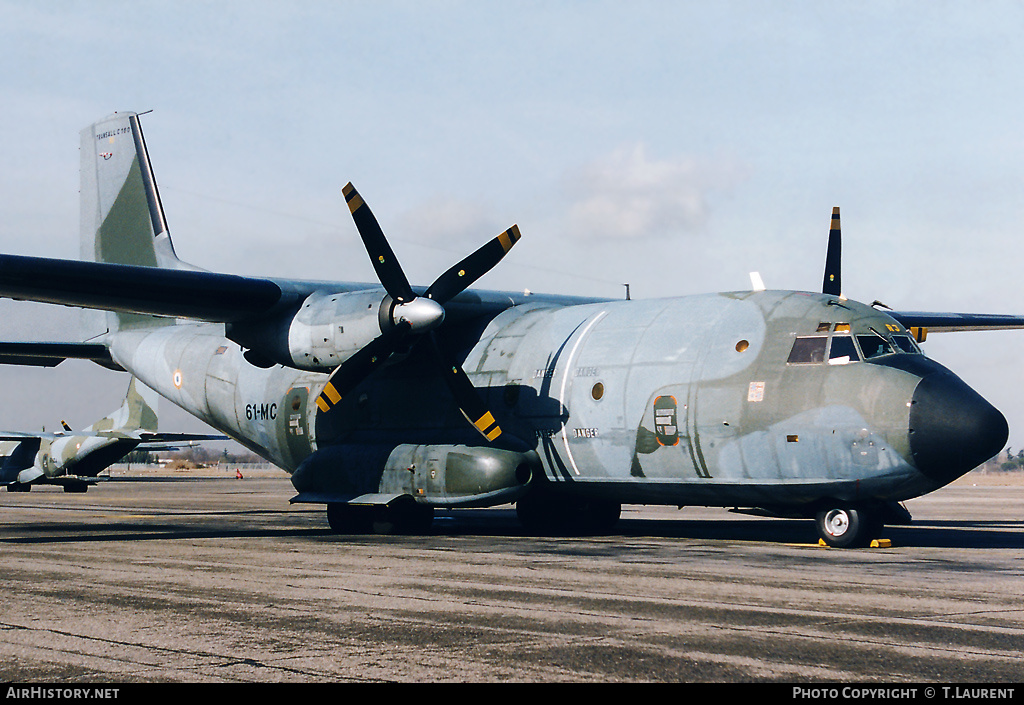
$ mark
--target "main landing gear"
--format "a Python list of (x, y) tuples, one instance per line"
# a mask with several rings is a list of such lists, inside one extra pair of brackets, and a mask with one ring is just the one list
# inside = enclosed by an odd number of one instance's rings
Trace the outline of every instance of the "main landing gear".
[(387, 505), (353, 505), (342, 503), (328, 503), (327, 508), (327, 518), (332, 531), (341, 534), (376, 534), (381, 535), (404, 534), (424, 534), (429, 532), (434, 518), (433, 507), (418, 504), (410, 498), (407, 502), (397, 501)]
[(516, 502), (517, 515), (527, 532), (537, 535), (588, 535), (603, 534), (609, 532), (620, 517), (621, 507), (619, 503), (608, 500), (572, 497), (559, 497), (553, 494), (532, 490)]

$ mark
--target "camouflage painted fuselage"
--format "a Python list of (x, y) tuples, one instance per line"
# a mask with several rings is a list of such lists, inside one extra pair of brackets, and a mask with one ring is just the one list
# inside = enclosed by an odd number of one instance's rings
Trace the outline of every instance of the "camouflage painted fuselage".
[[(844, 501), (903, 500), (940, 487), (986, 458), (953, 458), (942, 468), (912, 445), (915, 394), (924, 377), (959, 380), (916, 350), (883, 353), (869, 359), (858, 349), (849, 357), (793, 359), (797, 338), (820, 338), (820, 350), (839, 352), (839, 340), (869, 335), (888, 340), (890, 350), (899, 350), (891, 336), (910, 337), (891, 317), (864, 305), (820, 294), (769, 291), (564, 306), (542, 301), (513, 306), (487, 318), (448, 324), (464, 342), (465, 368), (507, 433), (528, 443), (536, 454), (538, 470), (555, 487), (632, 503), (800, 507), (827, 498)], [(367, 475), (365, 491), (374, 492), (384, 467), (359, 467), (403, 444), (458, 444), (482, 446), (449, 398), (446, 389), (416, 351), (376, 373), (348, 396), (328, 419), (312, 402), (327, 380), (327, 374), (250, 365), (218, 324), (183, 324), (116, 332), (110, 338), (112, 358), (162, 395), (292, 473), (318, 449), (343, 448), (331, 466), (295, 484), (303, 491), (332, 489), (331, 475)], [(418, 501), (444, 505), (444, 497), (427, 493)]]

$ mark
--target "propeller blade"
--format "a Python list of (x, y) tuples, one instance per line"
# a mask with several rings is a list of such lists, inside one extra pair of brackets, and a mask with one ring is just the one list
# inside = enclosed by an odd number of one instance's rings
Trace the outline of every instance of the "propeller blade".
[(356, 386), (387, 360), (409, 332), (411, 325), (406, 321), (402, 321), (366, 345), (335, 369), (316, 401), (318, 408), (323, 412), (327, 412), (352, 390)]
[(502, 435), (502, 431), (477, 389), (473, 385), (462, 367), (449, 357), (442, 348), (436, 334), (432, 331), (430, 335), (435, 353), (442, 367), (442, 373), (459, 409), (487, 441), (492, 442)]
[[(421, 300), (416, 297), (376, 218), (350, 182), (344, 187), (343, 192), (359, 233), (380, 281), (393, 301), (390, 319), (397, 322), (335, 369), (316, 401), (320, 412), (327, 412), (386, 361), (408, 335), (418, 336), (428, 331), (445, 380), (460, 410), (486, 440), (493, 443), (503, 432), (480, 394), (458, 362), (446, 353), (433, 330), (444, 318), (444, 304), (467, 288), (496, 265), (521, 237), (518, 226), (514, 225), (438, 277)], [(502, 443), (512, 441), (525, 448), (525, 444), (509, 434)]]
[(427, 289), (425, 296), (434, 300), (442, 305), (467, 288), (496, 265), (521, 237), (518, 225), (513, 226), (446, 271)]
[(841, 296), (842, 292), (841, 285), (841, 242), (840, 211), (839, 207), (833, 207), (826, 259), (822, 293), (830, 295)]
[(405, 275), (378, 222), (351, 182), (342, 189), (358, 231), (370, 258), (379, 280), (389, 295), (398, 303), (406, 303), (412, 300), (415, 296)]

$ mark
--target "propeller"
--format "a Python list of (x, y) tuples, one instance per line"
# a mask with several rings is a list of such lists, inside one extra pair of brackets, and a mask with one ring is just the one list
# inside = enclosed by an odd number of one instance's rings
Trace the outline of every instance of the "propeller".
[(824, 275), (822, 293), (830, 295), (842, 296), (841, 283), (841, 240), (840, 211), (839, 207), (834, 207), (831, 218), (831, 223), (828, 242)]
[(495, 266), (521, 237), (518, 226), (514, 225), (450, 268), (435, 280), (421, 297), (414, 293), (378, 222), (353, 185), (349, 183), (342, 189), (352, 216), (379, 280), (387, 293), (385, 301), (386, 315), (381, 318), (382, 333), (334, 370), (315, 403), (322, 412), (327, 412), (336, 405), (355, 387), (370, 375), (413, 336), (429, 334), (436, 361), (459, 408), (474, 427), (489, 441), (493, 442), (503, 433), (483, 399), (459, 363), (447, 354), (436, 331), (445, 318), (444, 305)]

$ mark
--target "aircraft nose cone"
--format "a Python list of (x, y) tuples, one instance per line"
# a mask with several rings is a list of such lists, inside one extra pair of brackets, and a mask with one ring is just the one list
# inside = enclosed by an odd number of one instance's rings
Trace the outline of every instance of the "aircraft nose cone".
[(955, 375), (947, 372), (939, 372), (925, 376), (917, 386), (913, 395), (909, 421), (911, 455), (919, 471), (930, 478), (944, 484), (964, 474), (997, 454), (1004, 446), (1008, 437), (1008, 424), (1000, 412)]

